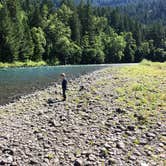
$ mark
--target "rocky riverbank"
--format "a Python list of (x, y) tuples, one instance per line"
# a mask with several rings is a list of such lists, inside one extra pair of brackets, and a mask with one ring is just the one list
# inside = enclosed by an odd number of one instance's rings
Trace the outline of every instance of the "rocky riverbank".
[[(37, 92), (31, 95), (22, 98), (18, 101), (10, 104), (6, 106), (0, 107), (0, 165), (23, 166), (37, 165), (38, 166), (85, 166), (107, 166), (111, 165), (124, 166), (132, 165), (141, 166), (163, 166), (166, 164), (165, 160), (166, 156), (166, 130), (165, 125), (166, 95), (166, 73), (165, 67), (141, 66), (141, 65), (136, 66), (124, 67), (106, 69), (95, 72), (70, 81), (69, 85), (68, 98), (66, 102), (61, 102), (61, 97), (60, 84), (54, 87), (50, 87), (45, 90)], [(79, 84), (84, 84), (85, 89), (79, 91)]]

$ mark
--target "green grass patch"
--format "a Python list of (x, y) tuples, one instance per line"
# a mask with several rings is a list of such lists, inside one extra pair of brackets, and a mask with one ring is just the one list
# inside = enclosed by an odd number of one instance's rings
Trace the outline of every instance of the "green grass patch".
[(152, 67), (152, 66), (160, 69), (165, 68), (166, 68), (166, 62), (161, 63), (159, 62), (152, 62), (145, 59), (140, 63), (140, 64), (144, 66), (148, 66)]
[(41, 66), (45, 66), (48, 64), (44, 61), (35, 62), (33, 61), (20, 62), (16, 61), (12, 63), (4, 63), (0, 62), (0, 68), (16, 67), (34, 67)]
[[(115, 101), (120, 104), (118, 105), (123, 105), (127, 107), (133, 108), (134, 113), (135, 112), (143, 118), (142, 120), (138, 120), (140, 125), (143, 124), (147, 125), (149, 123), (154, 122), (158, 119), (156, 118), (160, 118), (163, 116), (161, 112), (165, 110), (166, 110), (166, 83), (165, 85), (166, 79), (166, 63), (155, 63), (148, 61), (144, 60), (140, 65), (120, 68), (117, 74), (120, 80), (128, 80), (122, 84), (124, 85), (118, 85), (118, 86), (115, 90), (118, 95), (118, 99)], [(133, 118), (133, 116), (128, 115), (132, 121), (136, 121), (138, 119)]]

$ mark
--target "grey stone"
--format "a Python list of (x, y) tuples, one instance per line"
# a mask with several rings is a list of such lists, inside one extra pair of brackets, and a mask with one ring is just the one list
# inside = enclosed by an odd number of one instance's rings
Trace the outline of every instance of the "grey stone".
[(131, 125), (127, 126), (127, 129), (131, 131), (134, 131), (135, 130), (135, 126), (134, 125)]
[(89, 158), (90, 161), (96, 161), (96, 156), (92, 154), (90, 154), (88, 158)]
[(83, 166), (84, 164), (83, 160), (81, 159), (76, 159), (74, 162), (74, 166)]
[(142, 145), (146, 145), (148, 143), (146, 139), (142, 139), (142, 137), (139, 141), (139, 144)]
[(125, 149), (125, 144), (121, 141), (117, 143), (116, 147), (123, 150)]

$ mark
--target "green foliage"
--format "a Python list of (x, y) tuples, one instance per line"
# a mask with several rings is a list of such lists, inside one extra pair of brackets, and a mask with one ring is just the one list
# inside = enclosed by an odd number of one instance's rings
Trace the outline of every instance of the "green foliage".
[(34, 44), (35, 44), (34, 53), (35, 56), (32, 57), (32, 60), (37, 61), (38, 61), (42, 60), (42, 56), (45, 50), (44, 49), (45, 44), (46, 46), (46, 41), (43, 30), (39, 27), (39, 28), (34, 27), (33, 29), (32, 27), (32, 36)]
[(1, 2), (0, 5), (0, 9), (4, 7), (3, 6)]
[(37, 62), (31, 61), (29, 61), (21, 62), (16, 61), (12, 63), (4, 63), (0, 62), (0, 68), (13, 67), (32, 67), (41, 66), (45, 66), (48, 64), (46, 62), (42, 61)]
[(135, 56), (136, 48), (137, 48), (135, 39), (133, 37), (131, 32), (127, 33), (124, 34), (124, 35), (126, 43), (126, 46), (124, 52), (125, 55), (123, 59), (124, 59), (124, 62), (134, 62), (135, 60)]
[(106, 47), (107, 51), (106, 49), (107, 55), (106, 60), (108, 63), (113, 62), (113, 63), (118, 62), (120, 62), (122, 59), (124, 55), (124, 50), (126, 46), (126, 43), (123, 36), (115, 34), (111, 37), (110, 38), (108, 44)]
[(77, 64), (81, 63), (85, 64), (90, 63), (109, 63), (132, 62), (138, 62), (145, 58), (149, 60), (165, 62), (166, 58), (166, 28), (161, 23), (145, 26), (131, 19), (127, 16), (120, 13), (118, 9), (113, 9), (109, 7), (95, 7), (91, 5), (90, 0), (85, 3), (82, 0), (79, 5), (75, 5), (72, 1), (65, 1), (60, 4), (58, 8), (55, 8), (54, 4), (49, 0), (40, 1), (36, 0), (22, 0), (24, 1), (16, 0), (0, 1), (0, 62), (5, 62), (14, 64), (15, 61), (20, 61), (25, 63), (30, 60), (38, 62), (39, 61), (44, 61), (50, 64)]

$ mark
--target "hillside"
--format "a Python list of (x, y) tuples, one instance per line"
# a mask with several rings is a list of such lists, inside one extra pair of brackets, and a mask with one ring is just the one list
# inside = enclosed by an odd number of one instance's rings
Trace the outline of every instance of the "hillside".
[[(138, 4), (140, 1), (140, 0), (93, 0), (91, 1), (93, 5), (94, 4), (100, 6), (119, 6), (131, 4)], [(148, 3), (156, 0), (141, 0), (141, 2), (141, 3), (145, 3), (143, 4)]]
[(129, 4), (125, 6), (119, 8), (121, 12), (123, 12), (128, 15), (133, 17), (133, 18), (142, 22), (143, 23), (148, 24), (155, 23), (159, 23), (159, 22), (166, 25), (166, 1), (164, 0), (159, 0), (155, 1), (151, 0), (153, 1), (145, 1), (147, 2), (142, 1), (137, 3), (131, 4)]
[[(137, 20), (138, 20), (143, 23), (148, 24), (156, 22), (160, 22), (164, 24), (166, 24), (166, 5), (165, 0), (126, 0), (91, 0), (92, 5), (95, 6), (101, 7), (105, 6), (114, 7), (118, 7), (119, 11), (124, 13)], [(80, 0), (76, 0), (76, 3), (80, 2)]]

